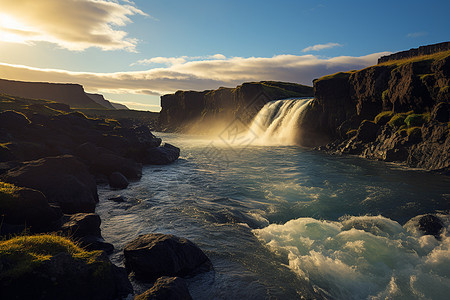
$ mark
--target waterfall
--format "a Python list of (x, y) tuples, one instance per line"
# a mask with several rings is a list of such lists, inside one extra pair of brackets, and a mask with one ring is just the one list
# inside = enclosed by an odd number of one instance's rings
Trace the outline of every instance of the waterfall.
[(255, 142), (265, 145), (275, 145), (279, 144), (284, 145), (294, 145), (299, 143), (298, 139), (301, 119), (304, 111), (308, 104), (312, 99), (297, 98), (297, 99), (278, 100), (269, 102), (260, 110), (253, 120), (249, 128), (248, 135), (256, 138)]

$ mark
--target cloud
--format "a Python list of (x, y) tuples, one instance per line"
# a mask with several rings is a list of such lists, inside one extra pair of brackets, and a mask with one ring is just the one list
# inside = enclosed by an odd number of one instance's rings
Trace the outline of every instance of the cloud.
[(272, 57), (251, 57), (247, 58), (239, 57), (217, 60), (204, 60), (190, 61), (165, 67), (142, 71), (107, 73), (75, 72), (53, 69), (42, 69), (25, 66), (0, 63), (0, 78), (16, 80), (78, 83), (83, 85), (87, 91), (101, 93), (152, 95), (159, 95), (174, 92), (178, 90), (200, 90), (213, 89), (223, 86), (233, 87), (247, 81), (275, 80), (280, 81), (294, 82), (311, 85), (313, 79), (329, 74), (356, 69), (360, 69), (377, 63), (377, 58), (391, 53), (383, 52), (360, 57), (343, 56), (325, 59), (312, 55), (279, 55)]
[(138, 39), (127, 38), (127, 32), (116, 29), (132, 22), (129, 16), (138, 15), (148, 16), (147, 14), (135, 7), (133, 2), (127, 1), (122, 4), (117, 1), (99, 0), (13, 0), (0, 0), (0, 41), (8, 42), (29, 43), (45, 41), (56, 44), (63, 48), (76, 51), (81, 51), (91, 47), (96, 47), (106, 50), (114, 50), (123, 49), (134, 52)]
[(318, 51), (331, 48), (337, 47), (341, 47), (344, 46), (338, 43), (330, 43), (332, 42), (325, 44), (319, 44), (307, 47), (302, 50), (302, 52)]
[(415, 38), (427, 35), (428, 33), (424, 31), (420, 31), (418, 32), (408, 33), (407, 36), (409, 38)]
[(155, 57), (153, 58), (140, 60), (136, 62), (131, 64), (130, 66), (140, 65), (163, 64), (168, 66), (175, 65), (183, 64), (187, 62), (187, 61), (200, 60), (223, 60), (227, 58), (224, 55), (220, 54), (214, 54), (216, 55), (201, 56), (197, 56), (191, 57), (187, 56), (175, 57)]

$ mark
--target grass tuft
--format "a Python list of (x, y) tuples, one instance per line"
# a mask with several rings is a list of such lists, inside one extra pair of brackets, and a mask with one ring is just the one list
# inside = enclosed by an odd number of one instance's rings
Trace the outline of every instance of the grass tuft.
[(84, 261), (88, 264), (94, 263), (96, 259), (102, 252), (100, 251), (86, 251), (68, 238), (54, 234), (43, 234), (41, 235), (27, 235), (17, 236), (7, 240), (0, 241), (0, 260), (3, 264), (3, 270), (0, 274), (0, 280), (18, 278), (24, 274), (32, 271), (46, 261), (51, 259), (55, 255), (59, 253), (68, 253), (75, 259), (79, 259)]

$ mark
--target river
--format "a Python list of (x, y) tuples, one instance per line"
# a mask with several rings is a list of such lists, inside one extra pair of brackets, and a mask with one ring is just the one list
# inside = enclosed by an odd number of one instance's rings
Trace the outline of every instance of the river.
[[(182, 148), (180, 159), (171, 165), (144, 167), (142, 180), (131, 183), (127, 190), (115, 191), (105, 186), (99, 186), (100, 203), (96, 209), (102, 219), (102, 235), (116, 247), (111, 261), (123, 266), (123, 246), (140, 234), (160, 232), (188, 238), (198, 245), (210, 258), (214, 266), (214, 271), (187, 279), (190, 292), (194, 299), (298, 299), (303, 298), (354, 299), (426, 299), (446, 299), (450, 290), (450, 238), (444, 233), (441, 240), (418, 233), (411, 224), (404, 224), (418, 214), (441, 212), (450, 209), (450, 177), (405, 168), (397, 165), (346, 156), (333, 156), (292, 145), (262, 144), (246, 135), (232, 134), (230, 128), (215, 137), (160, 133), (164, 141)], [(126, 197), (126, 202), (118, 203), (107, 199), (119, 195)], [(135, 289), (140, 293), (150, 286), (134, 282)], [(447, 214), (442, 216), (448, 228)]]

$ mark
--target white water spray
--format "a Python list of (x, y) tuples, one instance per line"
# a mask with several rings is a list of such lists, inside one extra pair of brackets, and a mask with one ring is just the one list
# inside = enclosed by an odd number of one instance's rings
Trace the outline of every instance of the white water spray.
[(266, 145), (274, 144), (291, 145), (299, 144), (297, 139), (300, 128), (301, 119), (307, 105), (312, 99), (308, 98), (309, 99), (293, 99), (279, 100), (268, 102), (258, 113), (252, 122), (250, 126), (248, 134), (257, 137), (256, 142)]

